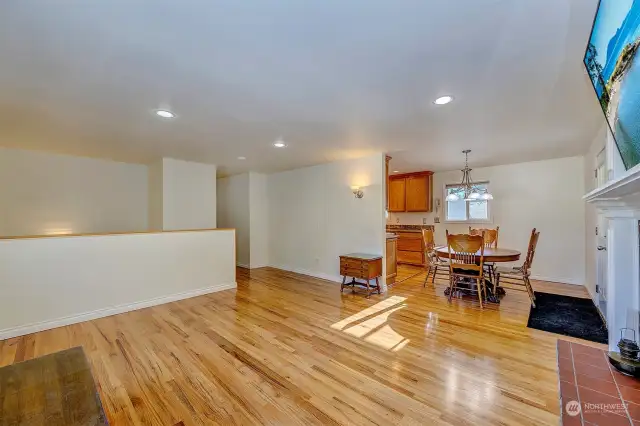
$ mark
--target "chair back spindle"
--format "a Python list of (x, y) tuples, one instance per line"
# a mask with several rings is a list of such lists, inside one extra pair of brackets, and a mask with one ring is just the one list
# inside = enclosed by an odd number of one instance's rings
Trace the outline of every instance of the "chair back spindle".
[(484, 262), (484, 250), (485, 246), (484, 241), (484, 232), (480, 235), (456, 234), (450, 234), (446, 231), (449, 254), (449, 259), (452, 269), (462, 269), (482, 271), (482, 266)]
[(498, 248), (499, 225), (495, 229), (491, 229), (485, 228), (473, 229), (470, 225), (469, 230), (469, 235), (480, 235), (484, 232), (485, 237), (484, 238), (484, 243), (486, 248)]
[(435, 249), (435, 245), (434, 232), (432, 229), (422, 229), (422, 234), (425, 250), (427, 252), (431, 251)]
[(528, 250), (524, 264), (523, 269), (528, 272), (531, 268), (537, 245), (540, 233), (535, 227), (531, 233)]

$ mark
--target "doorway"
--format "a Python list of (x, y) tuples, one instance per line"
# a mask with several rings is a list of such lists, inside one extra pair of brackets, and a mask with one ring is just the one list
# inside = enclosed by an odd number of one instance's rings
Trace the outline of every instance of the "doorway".
[(606, 319), (607, 305), (607, 294), (608, 256), (607, 252), (608, 248), (607, 237), (608, 222), (604, 215), (599, 214), (597, 222), (596, 253), (596, 305), (600, 311), (602, 317)]
[[(606, 320), (607, 298), (607, 291), (608, 257), (607, 253), (608, 249), (607, 237), (608, 229), (608, 220), (601, 214), (597, 214), (596, 233), (596, 305), (600, 311), (602, 318)], [(597, 188), (602, 186), (607, 183), (608, 178), (606, 170), (606, 151), (604, 148), (596, 155), (595, 186)]]

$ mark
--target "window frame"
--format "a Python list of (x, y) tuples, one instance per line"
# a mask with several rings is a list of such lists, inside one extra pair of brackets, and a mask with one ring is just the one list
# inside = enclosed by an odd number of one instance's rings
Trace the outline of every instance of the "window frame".
[[(487, 199), (487, 219), (469, 219), (469, 205), (470, 201), (465, 201), (466, 211), (466, 215), (467, 219), (463, 220), (448, 220), (448, 202), (446, 201), (447, 191), (448, 187), (457, 187), (461, 186), (460, 183), (449, 183), (443, 185), (444, 223), (459, 224), (492, 224), (493, 222), (491, 203)], [(490, 192), (490, 181), (478, 181), (473, 184), (486, 185), (487, 190)]]

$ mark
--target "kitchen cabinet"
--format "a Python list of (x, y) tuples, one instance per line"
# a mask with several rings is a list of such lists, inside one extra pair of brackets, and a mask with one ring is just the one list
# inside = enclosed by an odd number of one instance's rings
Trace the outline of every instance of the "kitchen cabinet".
[(396, 179), (390, 177), (389, 181), (388, 196), (389, 212), (405, 212), (406, 210), (405, 193), (406, 195), (406, 183), (405, 179)]
[(421, 232), (405, 232), (394, 230), (394, 232), (398, 235), (397, 248), (397, 262), (400, 263), (423, 266), (425, 264), (423, 244), (422, 236)]
[(398, 237), (395, 235), (392, 236), (388, 234), (386, 240), (386, 281), (387, 285), (391, 285), (396, 282), (397, 272), (397, 247)]
[(433, 173), (428, 171), (423, 172), (411, 173), (401, 175), (397, 175), (389, 177), (388, 192), (388, 204), (390, 212), (431, 212), (433, 209)]

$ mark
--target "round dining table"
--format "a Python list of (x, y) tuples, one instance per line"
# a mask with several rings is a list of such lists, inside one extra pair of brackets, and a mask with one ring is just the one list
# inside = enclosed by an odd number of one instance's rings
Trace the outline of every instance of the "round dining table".
[[(512, 262), (520, 260), (521, 252), (517, 250), (505, 248), (495, 248), (485, 247), (484, 249), (483, 262), (490, 263)], [(490, 285), (487, 285), (487, 289), (491, 294), (487, 295), (487, 300), (495, 303), (499, 303), (498, 295), (505, 295), (504, 289), (500, 287), (497, 288), (494, 295)], [(449, 258), (449, 248), (446, 246), (440, 246), (435, 248), (436, 255), (440, 258), (447, 259)], [(485, 277), (485, 280), (491, 282), (490, 277)], [(448, 287), (445, 292), (448, 296)], [(475, 254), (480, 255), (480, 250)], [(455, 254), (451, 257), (455, 258)], [(468, 291), (472, 291), (470, 287)]]
[[(521, 252), (517, 250), (502, 248), (484, 248), (484, 262), (508, 262), (519, 261), (521, 254)], [(446, 246), (435, 247), (435, 251), (438, 257), (447, 259), (449, 256), (449, 248)], [(480, 254), (480, 250), (477, 253), (478, 257)]]

